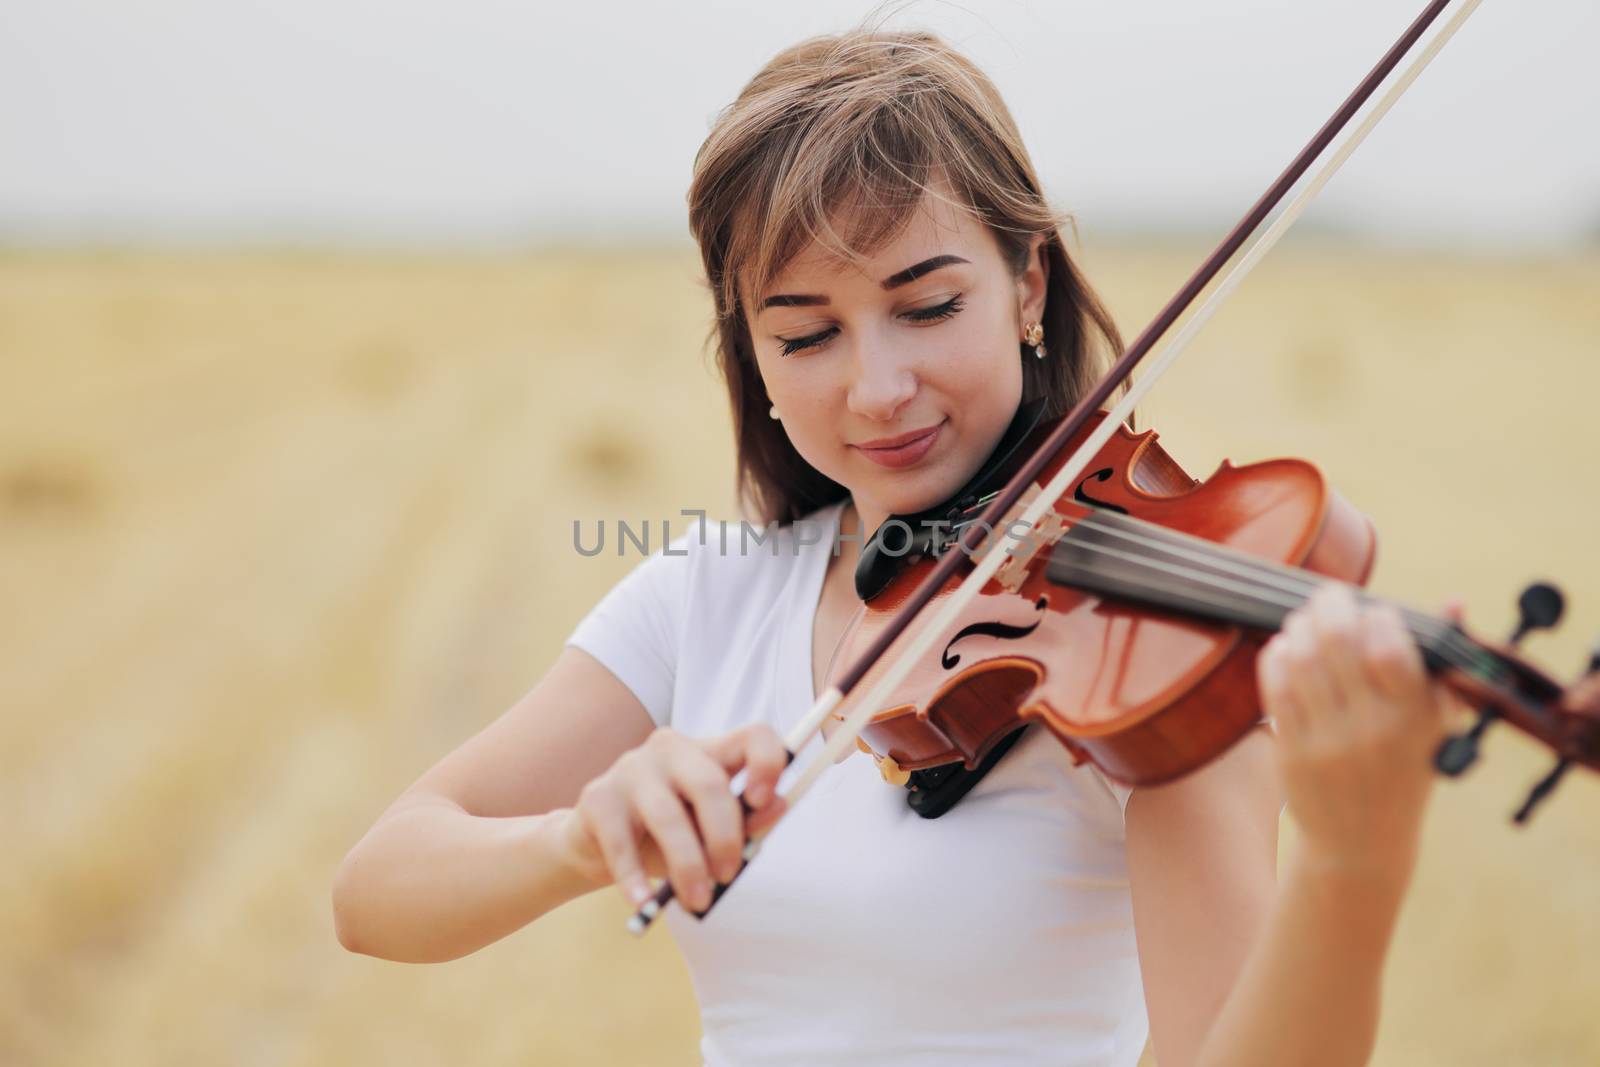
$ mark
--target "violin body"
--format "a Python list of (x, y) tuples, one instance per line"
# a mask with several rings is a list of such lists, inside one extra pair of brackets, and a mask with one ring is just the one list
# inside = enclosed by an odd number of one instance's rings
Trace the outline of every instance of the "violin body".
[[(1372, 523), (1328, 486), (1315, 465), (1285, 458), (1237, 467), (1225, 462), (1204, 482), (1192, 478), (1158, 445), (1155, 431), (1134, 433), (1121, 425), (1070, 492), (1054, 503), (1032, 527), (1000, 525), (973, 554), (1019, 546), (896, 689), (857, 739), (891, 781), (903, 782), (909, 772), (961, 761), (970, 770), (1010, 733), (1035, 720), (1045, 725), (1080, 761), (1091, 760), (1111, 778), (1130, 785), (1151, 785), (1183, 776), (1219, 755), (1261, 721), (1253, 660), (1267, 632), (1090, 591), (1082, 578), (1117, 582), (1124, 546), (1138, 553), (1142, 530), (1119, 516), (1206, 539), (1236, 551), (1355, 584), (1365, 584), (1376, 553)], [(934, 557), (908, 558), (899, 572), (863, 606), (842, 637), (829, 672), (854, 659), (936, 564)], [(1015, 518), (1103, 417), (1094, 416), (1012, 510)], [(967, 568), (959, 568), (930, 603), (936, 606), (959, 585)], [(1057, 425), (1053, 420), (1032, 431), (1041, 439)], [(870, 689), (879, 666), (863, 677)]]

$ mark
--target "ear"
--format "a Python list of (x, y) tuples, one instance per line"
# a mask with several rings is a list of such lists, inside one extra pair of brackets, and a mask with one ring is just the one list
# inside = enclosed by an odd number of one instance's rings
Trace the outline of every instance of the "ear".
[(1019, 328), (1023, 324), (1042, 321), (1046, 300), (1048, 277), (1048, 261), (1045, 254), (1046, 238), (1042, 233), (1031, 238), (1026, 269), (1016, 278), (1020, 319)]

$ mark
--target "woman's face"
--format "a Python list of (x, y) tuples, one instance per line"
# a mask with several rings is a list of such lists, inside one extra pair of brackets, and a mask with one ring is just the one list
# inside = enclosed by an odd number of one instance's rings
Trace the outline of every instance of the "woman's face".
[(941, 502), (974, 475), (1008, 426), (1021, 396), (1021, 325), (1042, 319), (1046, 273), (1037, 238), (1027, 268), (1020, 277), (1011, 272), (989, 227), (942, 199), (926, 195), (902, 233), (859, 268), (829, 256), (814, 245), (790, 264), (767, 292), (755, 294), (749, 326), (759, 369), (788, 436), (804, 460), (850, 490), (867, 532), (892, 514), (914, 513)]

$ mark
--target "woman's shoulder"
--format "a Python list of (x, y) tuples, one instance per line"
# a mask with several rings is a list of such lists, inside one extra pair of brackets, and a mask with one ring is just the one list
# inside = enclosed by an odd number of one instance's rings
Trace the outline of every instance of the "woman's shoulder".
[(742, 568), (774, 570), (765, 560), (798, 560), (832, 548), (842, 502), (821, 507), (790, 523), (759, 523), (746, 519), (713, 519), (701, 513), (687, 531), (672, 541), (667, 548), (686, 558), (699, 558), (703, 565), (737, 570)]
[(566, 641), (584, 649), (628, 683), (658, 723), (666, 723), (677, 673), (721, 670), (721, 661), (748, 661), (755, 650), (786, 632), (791, 607), (809, 602), (796, 592), (819, 577), (820, 556), (833, 545), (828, 518), (837, 514), (825, 507), (795, 523), (759, 525), (747, 521), (714, 519), (702, 512), (688, 512), (689, 522), (603, 530), (600, 551), (585, 543), (585, 555), (614, 551), (635, 559), (624, 575), (578, 623)]
[(731, 598), (746, 602), (776, 595), (792, 581), (811, 570), (811, 563), (834, 546), (839, 505), (828, 505), (792, 523), (758, 523), (745, 519), (720, 519), (702, 515), (662, 548), (657, 568), (674, 570), (684, 596), (697, 602), (720, 601)]
[(686, 605), (700, 609), (729, 601), (749, 604), (774, 597), (799, 577), (814, 572), (817, 560), (835, 547), (841, 503), (826, 505), (791, 523), (759, 523), (744, 519), (718, 519), (702, 511), (684, 511), (687, 522), (665, 522), (642, 533), (617, 527), (614, 538), (601, 531), (600, 551), (637, 557), (618, 587), (628, 593), (649, 590), (652, 598), (680, 609)]

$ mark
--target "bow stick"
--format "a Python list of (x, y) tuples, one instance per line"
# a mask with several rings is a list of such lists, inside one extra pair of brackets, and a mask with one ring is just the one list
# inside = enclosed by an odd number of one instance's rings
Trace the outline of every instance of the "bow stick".
[[(1332, 142), (1451, 2), (1433, 0), (1247, 213), (1088, 394), (1079, 401), (1040, 448), (995, 497), (976, 520), (964, 525), (955, 550), (946, 552), (870, 646), (815, 703), (784, 740), (791, 761), (954, 573), (964, 555), (972, 558), (988, 531), (1011, 530), (1017, 522), (1029, 531), (1079, 475), (1154, 384), (1232, 292), (1299, 217), (1313, 199), (1479, 5), (1481, 0), (1465, 1), (1240, 260), (1161, 353), (1016, 519), (1001, 523), (1042, 470), (1115, 391)], [(920, 628), (826, 742), (822, 753), (805, 766), (782, 796), (793, 807), (824, 771), (852, 745), (875, 711), (1016, 548), (1015, 543), (1001, 552), (997, 536), (969, 575)], [(642, 935), (674, 895), (670, 882), (664, 882), (627, 922), (629, 931)], [(755, 856), (761, 838), (752, 837), (742, 852), (746, 865)], [(732, 882), (716, 886), (712, 906)]]

